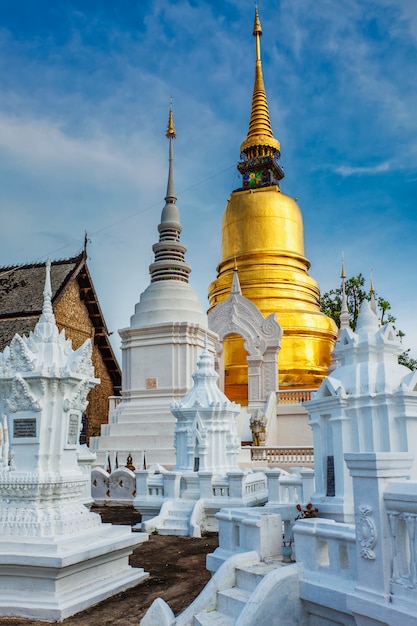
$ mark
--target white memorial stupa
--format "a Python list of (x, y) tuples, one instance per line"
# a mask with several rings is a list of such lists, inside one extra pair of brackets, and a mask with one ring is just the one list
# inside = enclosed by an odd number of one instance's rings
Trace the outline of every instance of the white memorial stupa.
[(15, 335), (10, 345), (0, 355), (0, 616), (17, 616), (52, 621), (59, 621), (139, 582), (148, 576), (143, 570), (129, 567), (128, 558), (135, 546), (145, 540), (148, 536), (131, 533), (131, 527), (102, 524), (99, 515), (91, 512), (81, 503), (88, 478), (80, 471), (77, 458), (82, 415), (87, 406), (86, 395), (99, 381), (95, 378), (91, 359), (92, 347), (89, 339), (76, 351), (72, 350), (71, 340), (65, 338), (65, 331), (58, 332), (51, 304), (50, 262), (47, 263), (43, 310), (35, 329), (28, 337)]
[(91, 449), (96, 452), (99, 463), (107, 468), (107, 453), (113, 463), (117, 453), (119, 464), (125, 464), (126, 458), (130, 453), (137, 468), (144, 468), (144, 456), (148, 466), (156, 462), (172, 468), (175, 464), (174, 437), (175, 420), (170, 410), (171, 403), (183, 397), (192, 386), (192, 375), (207, 334), (210, 344), (214, 343), (216, 335), (208, 330), (207, 317), (196, 293), (187, 281), (192, 268), (185, 261), (186, 246), (179, 240), (182, 228), (174, 190), (173, 163), (173, 140), (176, 136), (171, 105), (166, 135), (169, 140), (169, 168), (167, 192), (159, 226), (159, 241), (153, 245), (154, 261), (150, 266), (151, 283), (140, 297), (130, 321), (130, 326), (119, 331), (122, 341), (122, 389), (121, 398), (114, 410), (109, 413), (109, 424), (102, 425), (101, 436), (90, 440)]
[(254, 506), (267, 502), (266, 478), (264, 472), (238, 468), (240, 444), (236, 423), (236, 419), (240, 411), (240, 406), (230, 401), (218, 387), (218, 375), (214, 368), (214, 356), (205, 347), (197, 362), (197, 371), (193, 374), (194, 386), (181, 401), (172, 403), (171, 412), (176, 419), (175, 436), (176, 464), (173, 471), (167, 471), (159, 465), (143, 470), (136, 470), (136, 495), (133, 506), (142, 514), (142, 529), (147, 531), (156, 529), (159, 533), (198, 536), (205, 530), (218, 530), (215, 515), (222, 507)]
[[(352, 479), (344, 455), (352, 453), (406, 453), (414, 450), (417, 437), (415, 382), (417, 373), (398, 363), (398, 356), (405, 350), (391, 323), (379, 325), (373, 301), (365, 300), (362, 304), (355, 332), (346, 324), (341, 331), (333, 353), (336, 367), (324, 381), (310, 401), (303, 403), (309, 413), (314, 439), (316, 488), (312, 503), (319, 508), (321, 515), (344, 521), (352, 521), (354, 516)], [(417, 462), (415, 459), (410, 470), (411, 480), (417, 480)]]

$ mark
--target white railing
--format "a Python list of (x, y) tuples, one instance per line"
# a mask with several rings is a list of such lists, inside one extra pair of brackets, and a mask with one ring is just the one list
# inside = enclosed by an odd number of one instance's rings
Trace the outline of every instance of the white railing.
[(162, 474), (154, 475), (151, 473), (147, 482), (147, 492), (148, 496), (153, 497), (159, 497), (164, 498), (164, 478)]
[(259, 480), (248, 481), (245, 485), (245, 494), (248, 495), (259, 492), (264, 491), (266, 487), (266, 483), (265, 479), (260, 479), (262, 480), (257, 479)]
[(212, 491), (214, 497), (230, 497), (230, 491), (229, 484), (213, 484)]
[(270, 465), (314, 465), (314, 451), (313, 447), (300, 447), (284, 446), (273, 447), (251, 446), (251, 460), (264, 462)]
[(318, 577), (326, 578), (326, 583), (330, 588), (346, 589), (347, 585), (351, 590), (357, 583), (356, 542), (356, 532), (353, 524), (340, 523), (329, 520), (316, 518), (318, 519), (303, 520), (296, 522), (293, 527), (297, 556), (297, 561), (302, 561), (304, 568), (304, 578), (308, 581), (316, 581)]
[(91, 495), (96, 504), (112, 503), (115, 504), (128, 504), (132, 503), (136, 490), (136, 482), (134, 473), (126, 467), (116, 469), (110, 474), (100, 467), (92, 468), (91, 475)]
[(300, 404), (311, 399), (311, 394), (317, 390), (315, 389), (302, 389), (300, 390), (297, 389), (293, 390), (279, 390), (277, 393), (277, 404)]

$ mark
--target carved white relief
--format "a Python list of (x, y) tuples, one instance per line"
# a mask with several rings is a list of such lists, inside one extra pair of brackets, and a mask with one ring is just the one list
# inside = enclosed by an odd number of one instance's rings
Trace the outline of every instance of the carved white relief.
[(31, 392), (29, 387), (25, 380), (17, 373), (13, 380), (11, 393), (9, 398), (5, 400), (7, 405), (12, 412), (16, 412), (20, 410), (30, 410), (38, 412), (41, 411), (41, 407), (38, 401)]
[(92, 364), (92, 346), (91, 341), (89, 338), (78, 350), (74, 352), (72, 357), (70, 361), (70, 369), (75, 373), (82, 374), (88, 376), (94, 376), (94, 370)]
[(72, 409), (84, 412), (88, 405), (86, 398), (89, 391), (92, 385), (89, 379), (84, 379), (77, 384), (75, 389), (72, 393), (70, 397), (65, 399), (63, 407), (65, 412), (66, 412)]
[(6, 364), (12, 371), (19, 372), (24, 372), (33, 371), (35, 364), (35, 360), (36, 358), (27, 347), (24, 339), (16, 334), (12, 340)]
[[(268, 393), (277, 390), (278, 384), (278, 371), (277, 360), (282, 334), (282, 329), (278, 323), (275, 314), (270, 314), (266, 319), (254, 303), (242, 296), (238, 282), (235, 276), (231, 296), (217, 305), (208, 315), (209, 328), (217, 333), (221, 343), (230, 334), (240, 335), (244, 340), (244, 348), (248, 354), (249, 378), (248, 385), (249, 403), (254, 402), (264, 401)], [(219, 359), (221, 352), (216, 345), (216, 352)]]
[(368, 505), (361, 505), (359, 508), (360, 516), (357, 525), (357, 537), (360, 542), (361, 547), (360, 556), (365, 559), (370, 560), (375, 560), (375, 553), (373, 550), (377, 540), (377, 533), (375, 523), (370, 517), (373, 509)]

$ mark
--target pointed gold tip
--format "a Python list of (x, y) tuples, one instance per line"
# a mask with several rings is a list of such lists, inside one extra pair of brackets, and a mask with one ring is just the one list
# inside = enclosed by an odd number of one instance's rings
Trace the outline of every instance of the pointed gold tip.
[(174, 138), (176, 137), (176, 133), (173, 119), (172, 104), (172, 96), (170, 99), (170, 107), (168, 125), (167, 129), (165, 134), (167, 138)]
[(270, 120), (268, 104), (263, 77), (261, 57), (260, 38), (262, 34), (262, 30), (259, 18), (258, 8), (256, 5), (254, 27), (253, 34), (256, 38), (255, 55), (256, 60), (255, 67), (255, 77), (249, 126), (248, 132), (245, 141), (241, 144), (240, 151), (246, 153), (249, 160), (261, 155), (273, 154), (280, 151), (280, 142), (274, 137)]
[(262, 29), (259, 17), (258, 6), (256, 2), (255, 14), (253, 31), (253, 35), (256, 36), (257, 34), (262, 35)]
[(372, 268), (370, 268), (370, 292), (373, 293), (374, 293), (375, 289), (374, 291), (373, 281), (372, 272)]
[(346, 277), (344, 265), (344, 254), (342, 251), (342, 264), (341, 275), (341, 279), (345, 279)]

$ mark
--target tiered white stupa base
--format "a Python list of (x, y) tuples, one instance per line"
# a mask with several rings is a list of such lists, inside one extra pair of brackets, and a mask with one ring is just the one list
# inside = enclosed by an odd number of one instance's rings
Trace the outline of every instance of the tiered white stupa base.
[(109, 524), (102, 524), (81, 534), (53, 538), (1, 536), (0, 541), (0, 617), (20, 617), (54, 622), (60, 621), (109, 597), (141, 582), (150, 575), (141, 568), (132, 568), (128, 563), (128, 558), (135, 547), (148, 538), (146, 534), (132, 533), (129, 526), (113, 526)]
[(145, 458), (147, 467), (158, 462), (171, 470), (175, 464), (175, 450), (173, 444), (175, 420), (170, 411), (171, 395), (164, 404), (158, 402), (156, 406), (147, 400), (122, 402), (119, 406), (115, 423), (104, 424), (101, 428), (101, 436), (90, 438), (90, 448), (97, 456), (94, 466), (106, 467), (107, 455), (113, 463), (116, 455), (119, 466), (125, 464), (127, 456), (131, 454), (133, 465), (138, 469), (143, 469), (143, 459)]

